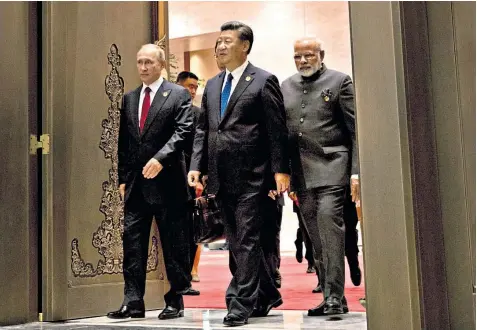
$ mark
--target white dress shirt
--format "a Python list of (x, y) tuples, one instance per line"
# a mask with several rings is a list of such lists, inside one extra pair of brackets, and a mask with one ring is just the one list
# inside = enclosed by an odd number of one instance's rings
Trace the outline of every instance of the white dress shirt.
[(142, 107), (145, 95), (145, 90), (148, 86), (151, 90), (149, 94), (150, 94), (150, 104), (152, 104), (154, 98), (158, 90), (162, 84), (165, 78), (161, 77), (160, 78), (151, 84), (149, 86), (143, 83), (143, 84), (140, 95), (138, 113), (138, 122), (140, 123), (141, 119)]
[(226, 68), (226, 73), (223, 84), (222, 88), (222, 92), (223, 90), (227, 81), (227, 80), (229, 73), (232, 73), (233, 78), (232, 81), (231, 90), (229, 98), (230, 100), (230, 97), (233, 93), (236, 86), (237, 86), (238, 82), (243, 74), (249, 62), (247, 59), (244, 63), (231, 72), (227, 69)]

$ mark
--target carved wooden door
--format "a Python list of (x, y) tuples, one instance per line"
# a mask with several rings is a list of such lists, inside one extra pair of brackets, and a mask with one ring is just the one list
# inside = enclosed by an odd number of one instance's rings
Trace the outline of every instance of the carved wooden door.
[[(119, 125), (119, 107), (123, 93), (139, 85), (135, 62), (135, 55), (140, 45), (150, 41), (150, 9), (148, 3), (141, 2), (109, 3), (67, 2), (49, 2), (43, 4), (43, 131), (51, 135), (51, 153), (43, 160), (42, 241), (42, 311), (44, 320), (58, 320), (103, 315), (121, 305), (123, 299), (122, 244), (123, 207), (118, 190), (117, 163), (117, 141)], [(146, 303), (148, 309), (162, 307), (165, 287), (163, 262), (157, 233), (152, 230), (148, 269)]]

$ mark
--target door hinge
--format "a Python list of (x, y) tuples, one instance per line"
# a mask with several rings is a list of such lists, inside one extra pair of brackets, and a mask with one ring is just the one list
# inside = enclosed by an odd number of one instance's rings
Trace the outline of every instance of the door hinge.
[(50, 135), (48, 134), (42, 134), (39, 138), (39, 140), (37, 140), (37, 136), (32, 134), (31, 136), (30, 134), (30, 153), (31, 155), (35, 155), (37, 153), (37, 149), (42, 149), (42, 154), (46, 154), (45, 155), (50, 153)]

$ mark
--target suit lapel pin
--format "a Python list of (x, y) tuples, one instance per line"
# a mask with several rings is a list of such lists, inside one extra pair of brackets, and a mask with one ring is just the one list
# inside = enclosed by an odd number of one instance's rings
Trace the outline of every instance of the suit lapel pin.
[(248, 82), (252, 79), (250, 78), (252, 77), (248, 76), (244, 79)]
[(166, 97), (168, 96), (168, 92), (166, 91), (167, 92), (163, 92), (163, 96)]

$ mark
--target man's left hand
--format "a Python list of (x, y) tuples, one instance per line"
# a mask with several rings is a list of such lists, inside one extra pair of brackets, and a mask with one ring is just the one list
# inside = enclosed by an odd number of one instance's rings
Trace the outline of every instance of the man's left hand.
[(151, 158), (148, 162), (143, 168), (142, 175), (143, 173), (144, 178), (148, 179), (152, 179), (156, 177), (163, 168), (163, 166), (159, 161), (154, 158)]
[(275, 175), (274, 175), (277, 187), (277, 191), (278, 193), (282, 193), (288, 190), (290, 186), (290, 176), (289, 174), (281, 173), (275, 173)]

